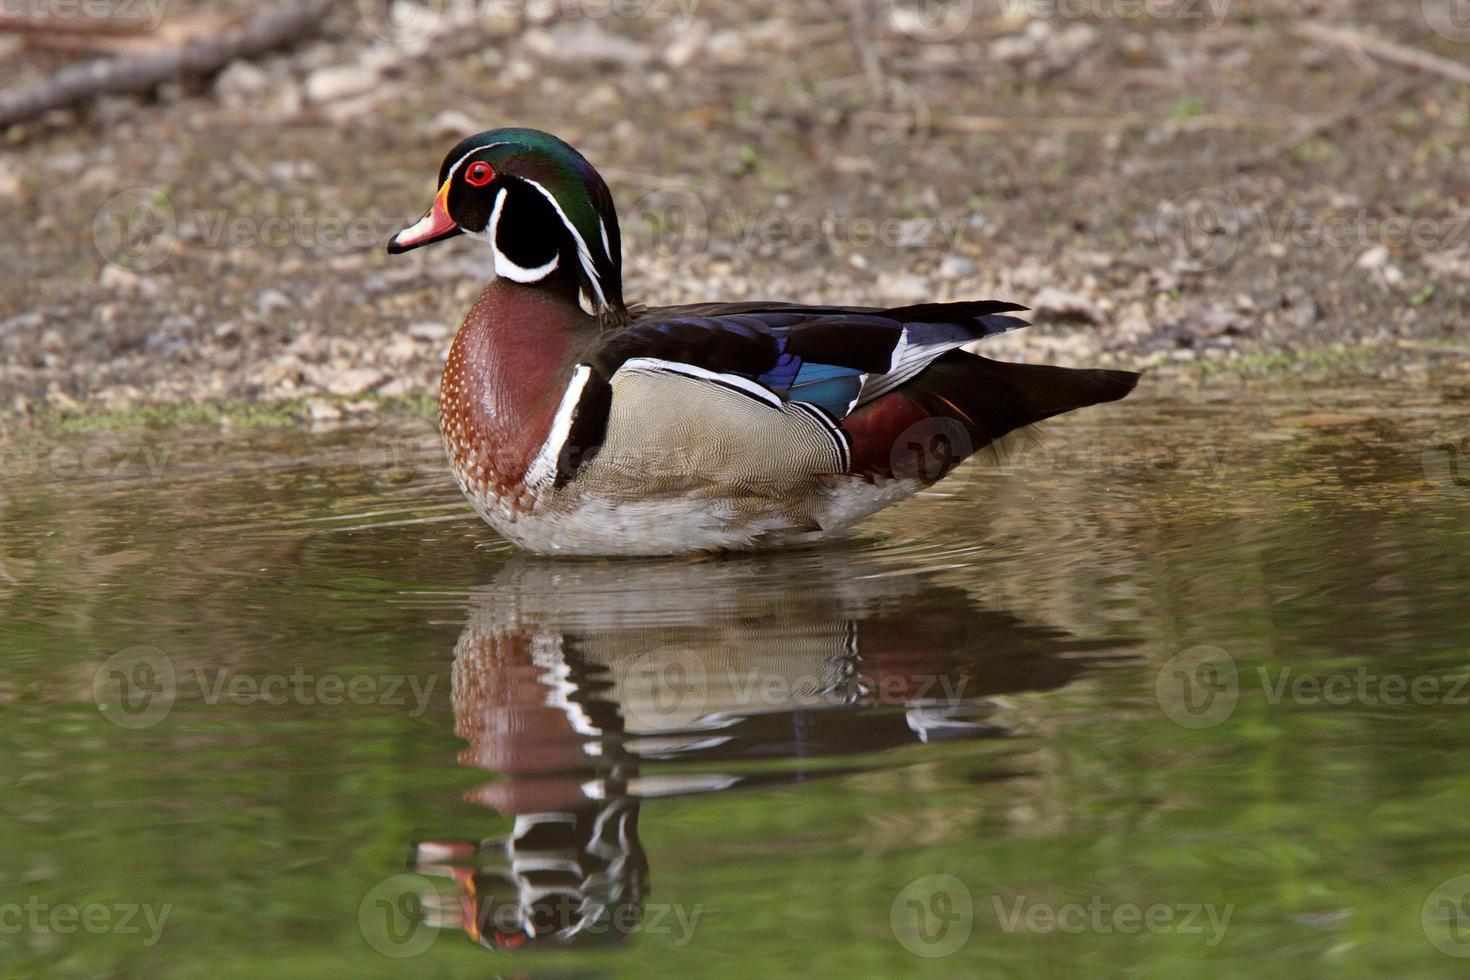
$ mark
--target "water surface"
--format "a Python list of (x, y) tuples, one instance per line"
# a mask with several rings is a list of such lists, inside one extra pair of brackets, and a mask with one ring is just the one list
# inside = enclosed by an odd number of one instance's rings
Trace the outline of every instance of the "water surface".
[(633, 974), (1256, 975), (1462, 976), (1470, 944), (1470, 707), (1470, 467), (1465, 386), (1425, 383), (1282, 389), (1260, 385), (1146, 394), (1051, 424), (1042, 445), (969, 468), (838, 546), (765, 555), (657, 561), (552, 561), (516, 554), (468, 511), (443, 468), (429, 422), (406, 414), (325, 433), (158, 431), (17, 437), (5, 451), (0, 507), (0, 971), (82, 976)]

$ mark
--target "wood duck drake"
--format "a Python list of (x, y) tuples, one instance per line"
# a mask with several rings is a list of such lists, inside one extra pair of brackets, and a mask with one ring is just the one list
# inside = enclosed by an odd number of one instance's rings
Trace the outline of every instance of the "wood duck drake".
[(542, 131), (508, 127), (463, 139), (444, 159), (430, 212), (394, 237), (387, 248), (393, 255), (464, 233), (482, 239), (492, 247), (494, 277), (470, 310), (452, 345), (441, 383), (440, 426), (456, 479), (479, 515), (522, 548), (543, 553), (621, 555), (748, 549), (827, 539), (936, 481), (971, 453), (1014, 430), (1058, 414), (1126, 396), (1138, 381), (1135, 373), (998, 362), (961, 349), (982, 338), (1025, 325), (1015, 304), (992, 301), (929, 303), (888, 309), (767, 302), (714, 303), (652, 309), (626, 306), (622, 293), (620, 228), (609, 189), (592, 165), (570, 145)]

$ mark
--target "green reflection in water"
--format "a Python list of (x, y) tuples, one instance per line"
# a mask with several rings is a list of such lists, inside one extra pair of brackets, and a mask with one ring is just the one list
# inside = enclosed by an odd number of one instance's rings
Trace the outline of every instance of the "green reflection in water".
[(323, 435), (152, 432), (16, 442), (5, 457), (0, 575), (0, 966), (15, 975), (484, 974), (527, 969), (552, 972), (1073, 974), (1460, 975), (1470, 944), (1470, 910), (1453, 878), (1468, 873), (1470, 664), (1470, 468), (1457, 468), (1463, 391), (1422, 390), (1208, 391), (1118, 405), (1053, 426), (1041, 447), (970, 470), (828, 550), (696, 561), (565, 563), (516, 556), (467, 513), (437, 459), (431, 426), (410, 417)]

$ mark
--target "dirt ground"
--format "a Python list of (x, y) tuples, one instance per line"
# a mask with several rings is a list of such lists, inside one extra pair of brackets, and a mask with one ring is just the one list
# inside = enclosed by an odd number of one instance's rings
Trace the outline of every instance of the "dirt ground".
[[(320, 420), (434, 392), (451, 331), (489, 274), (483, 245), (464, 239), (390, 259), (383, 243), (427, 208), (441, 156), (465, 133), (512, 124), (548, 129), (578, 146), (609, 179), (623, 217), (627, 297), (647, 304), (757, 298), (878, 304), (992, 296), (1033, 305), (1035, 326), (987, 347), (1005, 358), (1187, 370), (1281, 369), (1354, 358), (1363, 364), (1466, 361), (1470, 285), (1470, 84), (1314, 29), (1351, 29), (1470, 69), (1470, 26), (1453, 0), (1029, 0), (717, 2), (702, 0), (445, 0), (384, 12), (368, 0), (338, 3), (318, 39), (201, 80), (12, 128), (0, 138), (0, 407), (12, 423), (46, 413), (113, 413), (148, 404), (275, 404)], [(0, 36), (0, 75), (9, 87), (38, 80), (75, 57)], [(159, 6), (162, 26), (231, 6)], [(144, 0), (106, 0), (150, 12)]]

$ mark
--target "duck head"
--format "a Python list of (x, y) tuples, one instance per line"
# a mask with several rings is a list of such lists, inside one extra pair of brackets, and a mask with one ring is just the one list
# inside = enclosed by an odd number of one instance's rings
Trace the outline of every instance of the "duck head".
[(387, 247), (393, 255), (463, 234), (483, 239), (492, 247), (494, 275), (514, 282), (570, 292), (588, 313), (603, 319), (622, 319), (626, 314), (622, 297), (620, 232), (611, 194), (601, 176), (577, 150), (555, 136), (532, 129), (510, 128), (487, 131), (462, 140), (443, 158), (434, 203), (422, 220), (396, 234)]

